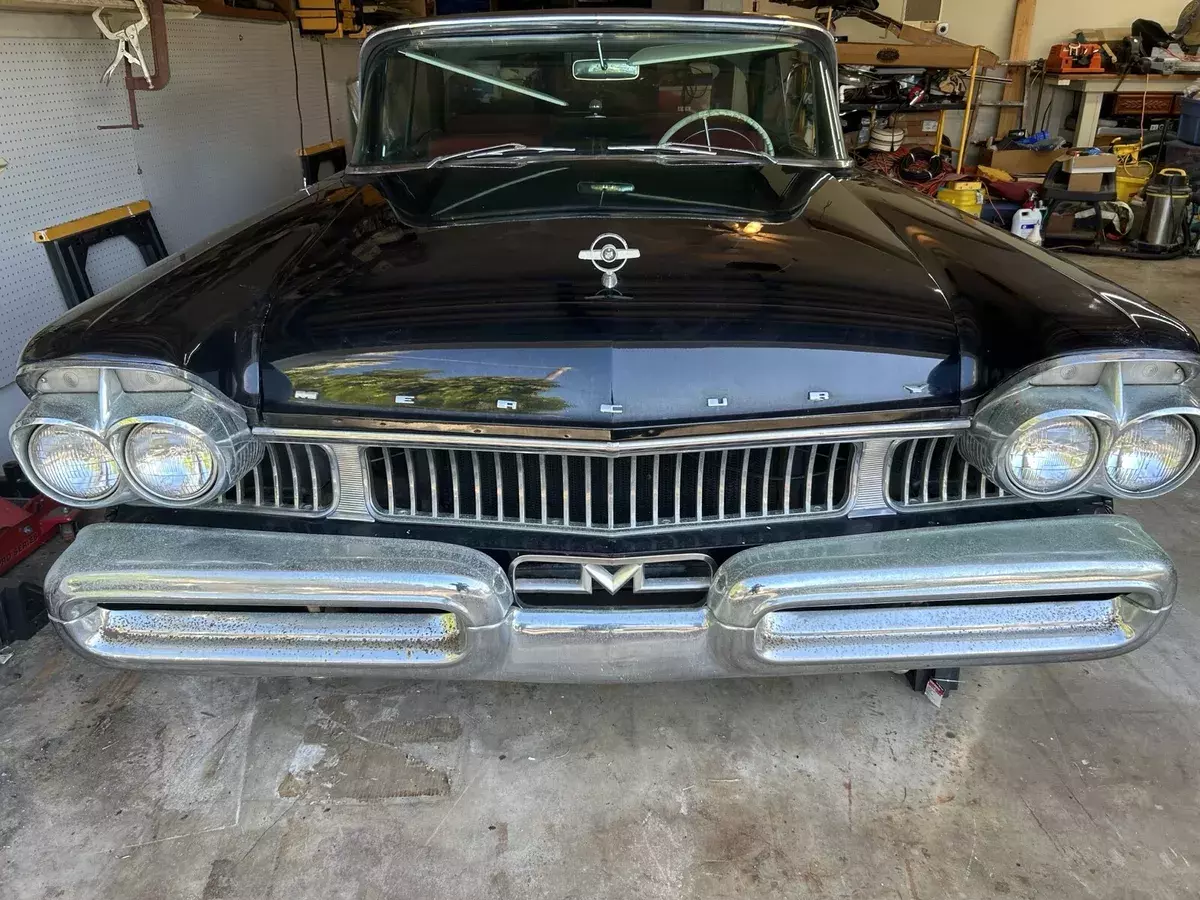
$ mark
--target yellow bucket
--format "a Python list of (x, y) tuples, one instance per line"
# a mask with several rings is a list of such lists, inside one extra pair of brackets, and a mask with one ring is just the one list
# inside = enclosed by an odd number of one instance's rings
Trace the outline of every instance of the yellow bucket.
[[(1124, 163), (1118, 168), (1116, 176), (1116, 188), (1117, 200), (1127, 203), (1144, 188), (1153, 173), (1154, 165), (1148, 160), (1143, 160), (1132, 164)], [(1140, 169), (1146, 174), (1130, 174)]]
[(980, 217), (982, 213), (984, 200), (982, 182), (968, 180), (953, 182), (942, 187), (937, 194), (937, 200), (954, 206), (963, 212), (976, 217)]

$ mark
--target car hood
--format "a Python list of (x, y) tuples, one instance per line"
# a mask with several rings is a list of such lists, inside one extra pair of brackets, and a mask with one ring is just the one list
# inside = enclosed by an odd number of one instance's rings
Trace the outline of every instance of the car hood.
[[(383, 417), (478, 417), (614, 425), (956, 404), (960, 388), (959, 344), (952, 310), (937, 284), (903, 241), (828, 173), (774, 171), (774, 186), (760, 166), (676, 167), (672, 178), (709, 178), (708, 189), (685, 203), (666, 204), (657, 192), (647, 203), (628, 172), (557, 166), (534, 186), (526, 169), (456, 169), (373, 180), (312, 248), (272, 308), (262, 334), (263, 406), (269, 412), (314, 412)], [(579, 258), (582, 251), (608, 244), (630, 248), (637, 256), (611, 264)], [(514, 179), (521, 209), (471, 197)], [(602, 267), (618, 266), (615, 285), (606, 287)], [(568, 199), (566, 210), (553, 207), (555, 196)]]
[[(845, 172), (752, 165), (667, 165), (646, 161), (547, 161), (521, 166), (444, 167), (337, 179), (181, 254), (72, 310), (29, 342), (23, 362), (84, 355), (149, 357), (187, 367), (269, 422), (321, 421), (386, 426), (412, 420), (627, 425), (836, 413), (907, 416), (963, 410), (1007, 376), (1039, 360), (1078, 351), (1149, 348), (1197, 352), (1196, 340), (1182, 323), (1102, 278), (890, 181)], [(579, 257), (608, 233), (636, 252), (606, 288), (594, 263)]]

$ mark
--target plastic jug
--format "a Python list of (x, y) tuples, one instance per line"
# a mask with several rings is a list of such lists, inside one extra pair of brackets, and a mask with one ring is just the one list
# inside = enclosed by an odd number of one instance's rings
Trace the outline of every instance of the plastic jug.
[(1038, 245), (1042, 243), (1041, 229), (1042, 223), (1042, 210), (1034, 208), (1023, 208), (1017, 210), (1014, 215), (1011, 227), (1012, 234)]

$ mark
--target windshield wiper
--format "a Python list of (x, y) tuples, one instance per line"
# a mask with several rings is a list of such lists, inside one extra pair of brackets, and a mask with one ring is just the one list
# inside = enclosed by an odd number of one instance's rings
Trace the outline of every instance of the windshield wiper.
[(577, 148), (569, 147), (558, 147), (536, 146), (532, 147), (516, 142), (510, 142), (442, 155), (429, 160), (424, 168), (432, 168), (445, 162), (460, 159), (494, 158), (523, 153), (538, 155), (546, 153), (575, 153)]
[(686, 155), (696, 155), (718, 158), (727, 154), (762, 159), (776, 164), (780, 161), (764, 151), (748, 149), (728, 148), (708, 148), (683, 143), (670, 142), (663, 144), (625, 145), (612, 145), (608, 149), (614, 151), (670, 152)]

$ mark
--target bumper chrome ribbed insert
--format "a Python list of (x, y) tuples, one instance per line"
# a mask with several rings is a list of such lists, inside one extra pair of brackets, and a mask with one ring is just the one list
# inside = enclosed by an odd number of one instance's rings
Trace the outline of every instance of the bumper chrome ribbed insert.
[(754, 548), (733, 556), (719, 568), (702, 606), (691, 608), (633, 608), (597, 603), (586, 608), (527, 608), (516, 605), (508, 577), (493, 559), (474, 550), (435, 542), (128, 524), (86, 526), (47, 575), (46, 592), (51, 618), (70, 646), (96, 661), (114, 666), (210, 672), (343, 674), (384, 673), (401, 676), (547, 681), (643, 681), (728, 676), (1054, 661), (1112, 656), (1138, 647), (1161, 627), (1175, 594), (1175, 572), (1169, 559), (1135, 521), (1119, 516), (1080, 516), (898, 531), (781, 543)]
[(440, 447), (369, 447), (364, 451), (371, 513), (379, 520), (465, 522), (476, 525), (588, 532), (615, 532), (667, 530), (754, 520), (837, 516), (845, 512), (853, 497), (858, 443), (822, 443), (612, 456), (463, 450)]

